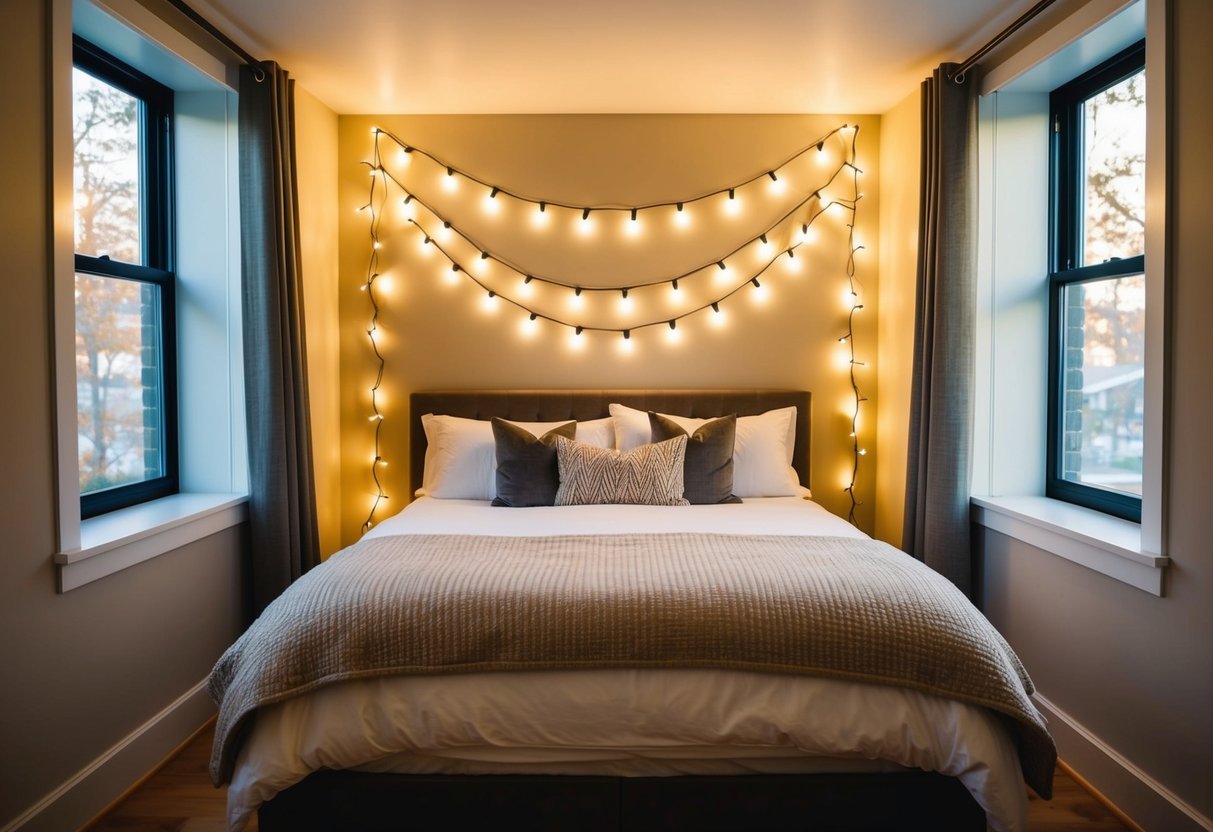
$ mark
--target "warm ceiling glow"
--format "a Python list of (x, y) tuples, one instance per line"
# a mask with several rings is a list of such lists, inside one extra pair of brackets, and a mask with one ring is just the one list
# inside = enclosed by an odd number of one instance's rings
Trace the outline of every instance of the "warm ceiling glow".
[(524, 299), (530, 299), (534, 294), (534, 288), (533, 284), (528, 282), (525, 279), (520, 282), (517, 292), (518, 296)]
[(776, 196), (781, 195), (787, 191), (787, 182), (783, 179), (776, 179), (768, 182), (768, 189), (769, 193)]
[(682, 334), (680, 330), (675, 328), (671, 330), (667, 328), (666, 337), (667, 342), (673, 345), (676, 345), (680, 343), (682, 338)]
[(757, 253), (764, 259), (769, 259), (774, 251), (774, 246), (769, 240), (767, 241), (761, 241), (757, 244), (756, 249)]
[(723, 209), (725, 214), (731, 216), (736, 216), (740, 214), (741, 210), (741, 198), (736, 196), (730, 197), (726, 196), (724, 199)]
[(620, 352), (625, 355), (631, 355), (635, 350), (635, 342), (633, 338), (626, 338), (621, 335), (620, 334), (618, 342), (618, 348)]
[(624, 231), (626, 236), (633, 237), (638, 237), (641, 233), (641, 223), (639, 219), (626, 218), (624, 222)]
[(595, 220), (591, 217), (584, 218), (578, 217), (574, 222), (578, 233), (582, 236), (591, 236), (595, 230)]
[(537, 229), (543, 229), (547, 227), (549, 223), (549, 213), (546, 211), (541, 211), (537, 206), (531, 216), (531, 225)]
[(676, 227), (684, 229), (689, 227), (691, 223), (690, 210), (685, 205), (681, 211), (675, 209), (673, 216), (673, 222)]
[(570, 293), (568, 303), (570, 308), (575, 311), (578, 311), (583, 309), (585, 305), (585, 300), (584, 295), (580, 295), (575, 293)]
[(455, 192), (458, 188), (458, 182), (457, 177), (453, 174), (445, 174), (441, 176), (442, 188), (448, 192)]
[(419, 240), (419, 253), (425, 256), (430, 256), (433, 251), (432, 245), (428, 242), (426, 237), (422, 236)]
[(577, 334), (575, 330), (570, 332), (567, 338), (567, 345), (571, 351), (580, 351), (585, 347), (586, 337), (584, 334)]
[(499, 214), (501, 210), (501, 203), (499, 199), (486, 195), (482, 203), (483, 210), (492, 217)]
[(634, 310), (634, 302), (632, 297), (628, 296), (629, 297), (621, 297), (619, 301), (618, 309), (621, 314), (626, 315), (632, 314)]
[(803, 256), (789, 256), (785, 253), (782, 257), (783, 265), (786, 272), (794, 274), (802, 271), (803, 265)]
[(438, 240), (443, 243), (447, 243), (451, 240), (453, 233), (449, 227), (443, 225), (438, 227), (435, 233)]
[(538, 320), (531, 319), (529, 316), (524, 318), (519, 325), (519, 333), (525, 338), (532, 338), (538, 333)]
[(481, 310), (487, 314), (494, 314), (498, 311), (500, 304), (496, 296), (485, 293), (481, 299)]
[(766, 285), (759, 285), (748, 290), (753, 303), (760, 305), (764, 304), (769, 300), (770, 294)]
[(411, 160), (412, 154), (408, 153), (402, 148), (399, 148), (396, 154), (396, 162), (398, 166), (403, 167), (407, 166)]
[(727, 314), (722, 308), (718, 311), (714, 310), (708, 313), (709, 322), (715, 327), (722, 328), (727, 324)]

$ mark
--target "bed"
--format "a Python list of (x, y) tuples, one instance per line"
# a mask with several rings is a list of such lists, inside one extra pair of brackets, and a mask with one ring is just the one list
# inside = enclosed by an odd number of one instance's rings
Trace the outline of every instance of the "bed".
[[(777, 609), (788, 600), (756, 564), (824, 564), (825, 584), (839, 581), (832, 564), (868, 559), (939, 595), (941, 607), (960, 604), (920, 565), (864, 535), (807, 499), (810, 395), (801, 391), (615, 391), (468, 391), (412, 395), (410, 477), (415, 489), (427, 483), (425, 414), (544, 423), (602, 421), (611, 403), (688, 417), (752, 416), (795, 407), (786, 443), (798, 493), (743, 499), (740, 505), (643, 506), (591, 505), (500, 508), (482, 499), (421, 498), (299, 582), (328, 597), (327, 573), (361, 569), (357, 603), (342, 603), (335, 628), (316, 636), (317, 613), (288, 612), (294, 587), (249, 632), (279, 615), (299, 629), (269, 639), (274, 651), (318, 640), (327, 652), (375, 652), (397, 632), (408, 633), (407, 662), (398, 655), (355, 673), (323, 671), (304, 653), (277, 688), (239, 689), (253, 655), (279, 655), (244, 636), (218, 664), (210, 687), (222, 706), (211, 772), (229, 785), (229, 826), (239, 830), (256, 811), (262, 830), (476, 828), (505, 822), (531, 829), (874, 829), (915, 828), (1018, 830), (1026, 824), (1025, 778), (1047, 797), (1055, 755), (1041, 718), (1027, 699), (1032, 685), (997, 633), (986, 634), (998, 667), (974, 661), (976, 681), (956, 696), (941, 696), (934, 676), (962, 672), (925, 653), (911, 661), (935, 675), (901, 684), (873, 683), (868, 667), (811, 673), (776, 651), (762, 659), (767, 643), (733, 636), (733, 627), (684, 626), (660, 605), (665, 593), (692, 592), (698, 618), (714, 614), (721, 596), (748, 580)], [(533, 594), (569, 563), (595, 565), (595, 585), (549, 633), (533, 608), (511, 617), (514, 598)], [(427, 609), (410, 618), (388, 603), (359, 642), (365, 604), (385, 594), (384, 573), (414, 569), (400, 584), (434, 583)], [(646, 651), (653, 636), (686, 627), (685, 641), (728, 642), (711, 659), (667, 645), (657, 661)], [(876, 654), (920, 649), (896, 633), (860, 636), (881, 622), (856, 622), (854, 639), (872, 639), (857, 661), (877, 661)], [(659, 604), (625, 622), (614, 587), (631, 579)], [(594, 661), (549, 652), (568, 632), (584, 634)], [(454, 635), (463, 653), (447, 655), (449, 637), (428, 634), (491, 620)], [(987, 694), (987, 681), (995, 675), (1009, 691)], [(936, 618), (930, 605), (910, 617)], [(486, 575), (499, 560), (506, 577)], [(459, 586), (471, 595), (451, 601)]]

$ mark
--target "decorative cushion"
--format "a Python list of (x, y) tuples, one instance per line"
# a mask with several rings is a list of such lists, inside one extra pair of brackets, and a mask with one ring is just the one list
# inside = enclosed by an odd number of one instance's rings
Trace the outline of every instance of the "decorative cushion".
[[(733, 494), (734, 450), (737, 416), (733, 414), (703, 424), (688, 437), (684, 468), (684, 495), (690, 504), (740, 503), (740, 499)], [(650, 411), (651, 439), (655, 443), (681, 436), (687, 436), (688, 432), (669, 418)]]
[[(732, 493), (741, 498), (755, 497), (798, 496), (805, 493), (791, 464), (794, 446), (797, 410), (795, 406), (768, 411), (758, 415), (737, 417), (734, 450), (734, 464)], [(609, 409), (615, 424), (617, 448), (623, 453), (651, 440), (652, 430), (647, 413), (612, 402)], [(659, 413), (691, 433), (710, 420)]]
[(556, 444), (560, 483), (554, 505), (625, 504), (682, 506), (689, 505), (684, 496), (684, 465), (688, 438), (684, 435), (667, 441), (645, 445), (625, 454), (589, 446), (558, 436)]
[(553, 506), (559, 482), (555, 442), (557, 436), (574, 439), (577, 423), (571, 422), (549, 431), (540, 437), (503, 419), (493, 418), (491, 424), (495, 442), (496, 458), (496, 497), (491, 501), (494, 506), (516, 507)]
[[(415, 495), (451, 499), (493, 500), (496, 496), (496, 446), (490, 421), (425, 413), (421, 418), (427, 441), (422, 486)], [(577, 424), (577, 435), (580, 442), (614, 448), (612, 420), (605, 418)], [(570, 420), (555, 422), (511, 422), (538, 437), (558, 426), (569, 424)]]

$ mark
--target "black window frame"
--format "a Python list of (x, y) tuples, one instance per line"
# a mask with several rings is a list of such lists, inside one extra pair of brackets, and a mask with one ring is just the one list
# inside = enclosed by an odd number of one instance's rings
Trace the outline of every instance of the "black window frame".
[(73, 37), (73, 66), (139, 100), (140, 194), (140, 229), (142, 264), (126, 263), (103, 256), (74, 255), (76, 273), (159, 286), (159, 320), (160, 394), (161, 476), (84, 494), (80, 496), (81, 519), (85, 519), (179, 493), (175, 271), (173, 196), (174, 169), (173, 156), (173, 91), (150, 77), (77, 35)]
[(1062, 409), (1065, 388), (1064, 345), (1065, 326), (1063, 305), (1065, 289), (1072, 285), (1144, 274), (1144, 255), (1112, 259), (1102, 263), (1081, 265), (1084, 240), (1084, 182), (1085, 176), (1083, 104), (1092, 97), (1145, 69), (1145, 43), (1143, 39), (1050, 93), (1050, 112), (1053, 129), (1050, 151), (1050, 202), (1048, 400), (1046, 466), (1046, 496), (1140, 523), (1142, 502), (1140, 496), (1065, 479), (1062, 475), (1064, 423)]

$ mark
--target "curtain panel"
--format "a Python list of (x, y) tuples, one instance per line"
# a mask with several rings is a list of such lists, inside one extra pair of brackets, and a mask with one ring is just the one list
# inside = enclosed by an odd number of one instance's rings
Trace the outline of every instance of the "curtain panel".
[(943, 64), (922, 84), (922, 155), (915, 337), (903, 548), (942, 574), (970, 595), (972, 580), (969, 503), (975, 360), (977, 121), (976, 73), (970, 71), (962, 85), (947, 77), (956, 70), (956, 64)]
[(252, 614), (257, 615), (293, 581), (319, 562), (319, 553), (308, 403), (294, 131), (294, 82), (275, 62), (242, 66), (239, 89), (239, 155), (244, 363), (249, 461), (250, 575)]

